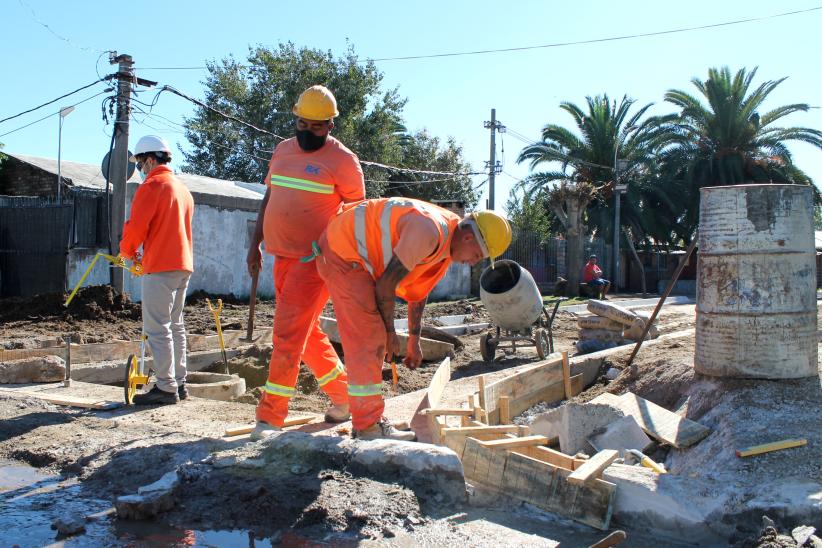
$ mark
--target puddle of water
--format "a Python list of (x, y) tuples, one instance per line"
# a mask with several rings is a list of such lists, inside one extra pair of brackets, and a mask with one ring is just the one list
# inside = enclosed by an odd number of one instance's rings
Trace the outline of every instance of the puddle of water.
[(53, 476), (42, 473), (37, 469), (33, 467), (13, 461), (0, 460), (0, 493), (22, 488), (32, 485), (44, 480), (54, 478)]

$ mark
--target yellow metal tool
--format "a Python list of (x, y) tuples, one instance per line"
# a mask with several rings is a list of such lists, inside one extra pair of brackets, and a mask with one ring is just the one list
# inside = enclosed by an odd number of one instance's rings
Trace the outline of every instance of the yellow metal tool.
[(96, 254), (94, 258), (76, 285), (64, 304), (64, 307), (68, 307), (85, 280), (92, 270), (98, 260), (102, 257), (116, 267), (120, 267), (126, 269), (135, 277), (143, 275), (142, 265), (139, 260), (133, 261), (131, 266), (127, 266), (124, 258), (110, 255), (101, 252)]
[(133, 354), (129, 356), (126, 363), (124, 383), (124, 394), (126, 405), (132, 404), (134, 395), (136, 394), (138, 389), (144, 388), (149, 382), (150, 376), (150, 372), (145, 371), (145, 347), (147, 340), (147, 336), (142, 333), (139, 361), (137, 356)]
[(641, 465), (650, 469), (660, 474), (665, 474), (668, 472), (662, 464), (656, 462), (645, 455), (641, 451), (634, 449), (628, 449), (627, 451), (633, 455), (637, 459)]
[(228, 367), (226, 354), (220, 319), (220, 315), (223, 305), (222, 299), (218, 299), (216, 310), (212, 305), (210, 300), (206, 299), (207, 306), (214, 316), (219, 343), (224, 364), (224, 372), (229, 375), (229, 367)]
[(741, 458), (744, 457), (753, 456), (769, 452), (803, 446), (807, 444), (807, 439), (787, 439), (781, 441), (773, 442), (755, 446), (736, 451), (736, 456)]

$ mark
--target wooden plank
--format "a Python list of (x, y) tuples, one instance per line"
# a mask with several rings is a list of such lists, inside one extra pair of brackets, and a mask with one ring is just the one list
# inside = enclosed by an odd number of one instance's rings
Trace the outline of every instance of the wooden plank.
[(562, 365), (562, 374), (564, 390), (564, 395), (565, 399), (571, 399), (574, 395), (571, 385), (570, 364), (569, 366), (568, 352), (564, 350), (561, 354), (562, 358), (561, 367)]
[(484, 426), (478, 427), (468, 427), (464, 428), (450, 427), (441, 428), (440, 433), (442, 440), (442, 444), (456, 452), (460, 456), (462, 456), (466, 440), (470, 437), (482, 440), (491, 440), (504, 438), (507, 433), (511, 433), (516, 431), (516, 427)]
[(472, 483), (481, 485), (494, 491), (603, 530), (608, 528), (613, 508), (616, 485), (597, 479), (582, 485), (575, 485), (567, 481), (570, 471), (521, 454), (520, 450), (498, 451), (485, 447), (481, 442), (473, 438), (467, 438), (463, 456), (463, 464), (466, 480)]
[[(512, 417), (518, 414), (513, 407), (515, 402), (535, 393), (543, 392), (545, 388), (561, 380), (561, 357), (541, 362), (530, 368), (485, 386), (483, 397), (485, 404), (485, 409), (489, 415), (489, 419), (493, 424), (497, 424), (499, 420), (498, 403), (500, 396), (508, 396), (510, 400)], [(537, 401), (548, 401), (537, 399)]]
[[(454, 353), (454, 345), (440, 341), (421, 337), (420, 343), (425, 361), (440, 361)], [(321, 328), (329, 338), (333, 342), (341, 343), (336, 321), (336, 319), (322, 316), (320, 318)], [(400, 344), (400, 351), (397, 357), (404, 357), (407, 344), (408, 337), (407, 333), (398, 333), (397, 334)]]
[(522, 447), (538, 446), (547, 444), (549, 438), (539, 435), (534, 435), (530, 436), (507, 438), (491, 440), (481, 442), (484, 447), (495, 449), (514, 449)]
[(486, 404), (485, 396), (485, 392), (486, 380), (484, 375), (480, 375), (478, 378), (478, 391), (479, 405), (483, 410), (487, 409)]
[(123, 406), (124, 402), (119, 402), (104, 400), (100, 400), (62, 395), (56, 395), (43, 392), (30, 392), (4, 389), (0, 389), (2, 393), (27, 397), (35, 399), (56, 405), (98, 410), (109, 410), (116, 409)]
[(419, 413), (423, 415), (448, 416), (471, 416), (474, 411), (466, 408), (429, 408), (427, 409), (422, 409)]
[(447, 384), (450, 380), (451, 373), (449, 357), (445, 357), (438, 367), (429, 384), (428, 392), (427, 393), (429, 405), (433, 408), (437, 407), (439, 404), (444, 390)]
[(630, 392), (628, 392), (620, 396), (604, 393), (593, 399), (590, 403), (602, 403), (611, 405), (621, 410), (627, 415), (633, 416), (641, 428), (651, 437), (677, 448), (686, 448), (698, 442), (710, 433), (710, 429), (698, 423), (682, 417)]
[(515, 452), (519, 453), (552, 465), (561, 468), (568, 470), (569, 472), (574, 470), (574, 458), (570, 456), (550, 448), (541, 446), (532, 446), (515, 449)]
[[(313, 416), (306, 416), (302, 417), (286, 418), (283, 427), (290, 427), (300, 425), (308, 424), (314, 421), (317, 417)], [(248, 434), (254, 430), (255, 425), (241, 427), (229, 428), (225, 430), (224, 437), (231, 437)]]
[(619, 454), (617, 450), (608, 449), (599, 452), (589, 459), (572, 473), (568, 477), (568, 482), (576, 484), (583, 484), (591, 481), (599, 476), (612, 462), (618, 458)]
[(499, 420), (500, 424), (505, 425), (511, 423), (510, 415), (509, 400), (509, 396), (501, 396), (498, 403), (499, 413)]

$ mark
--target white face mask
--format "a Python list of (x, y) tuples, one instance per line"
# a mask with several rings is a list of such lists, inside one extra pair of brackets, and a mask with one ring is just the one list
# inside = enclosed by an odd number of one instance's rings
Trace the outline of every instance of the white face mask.
[(147, 175), (142, 169), (140, 170), (139, 171), (139, 175), (141, 179), (141, 181), (145, 181), (147, 177)]

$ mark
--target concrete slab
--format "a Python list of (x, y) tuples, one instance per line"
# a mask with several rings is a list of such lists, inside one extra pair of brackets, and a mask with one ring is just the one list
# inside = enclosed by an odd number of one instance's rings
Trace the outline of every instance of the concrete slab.
[(600, 433), (596, 433), (590, 436), (588, 440), (592, 447), (598, 451), (605, 449), (614, 449), (620, 451), (620, 457), (625, 458), (627, 449), (634, 449), (643, 451), (654, 442), (647, 436), (633, 417), (629, 416), (625, 416), (605, 426), (604, 431)]
[(0, 362), (0, 384), (7, 384), (41, 382), (55, 382), (65, 379), (65, 361), (58, 356), (52, 355), (46, 356)]
[(532, 433), (543, 435), (549, 438), (558, 437), (560, 444), (560, 450), (567, 455), (573, 455), (579, 452), (593, 454), (593, 449), (586, 439), (600, 429), (623, 417), (624, 413), (609, 405), (567, 403), (563, 406), (535, 416), (530, 426)]

